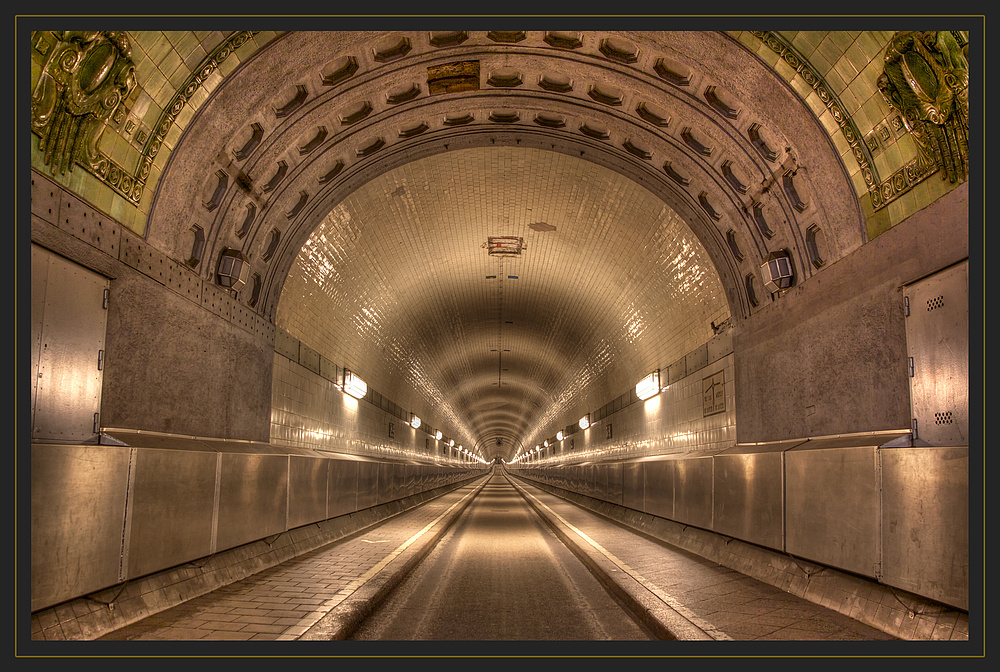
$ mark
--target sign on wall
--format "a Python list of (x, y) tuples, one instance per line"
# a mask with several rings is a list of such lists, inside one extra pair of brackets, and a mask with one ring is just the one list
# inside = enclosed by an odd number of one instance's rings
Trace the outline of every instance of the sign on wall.
[(725, 389), (724, 370), (721, 370), (716, 373), (703, 379), (703, 415), (707, 416), (726, 411), (725, 400)]

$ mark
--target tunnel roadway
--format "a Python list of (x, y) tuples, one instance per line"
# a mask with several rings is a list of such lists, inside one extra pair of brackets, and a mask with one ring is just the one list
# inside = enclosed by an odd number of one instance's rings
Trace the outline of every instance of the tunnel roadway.
[[(434, 637), (488, 641), (490, 637), (565, 638), (575, 636), (555, 625), (572, 609), (576, 615), (588, 610), (586, 629), (577, 631), (575, 637), (634, 637), (710, 641), (859, 641), (892, 640), (891, 636), (847, 616), (632, 530), (521, 479), (492, 473), (473, 480), (346, 537), (98, 637), (102, 640), (187, 640), (244, 642), (273, 641), (328, 642), (321, 651), (335, 655), (341, 645), (330, 640), (369, 637), (430, 636), (433, 619), (449, 621)], [(540, 536), (529, 549), (522, 538), (514, 549), (529, 553), (523, 562), (515, 560), (492, 579), (484, 579), (483, 564), (501, 565), (501, 558), (513, 556), (499, 535), (491, 542), (484, 531), (522, 526)], [(485, 601), (498, 597), (497, 587), (508, 583), (515, 601), (505, 612), (494, 603), (487, 614), (494, 623), (518, 623), (512, 631), (467, 626), (470, 611), (486, 617)], [(570, 598), (539, 600), (536, 580), (524, 577), (533, 573), (540, 583), (559, 583)], [(615, 596), (575, 593), (574, 582), (588, 583), (587, 570)], [(451, 617), (420, 613), (422, 599), (457, 608)], [(416, 612), (423, 623), (408, 634), (394, 629), (393, 618), (413, 620)], [(463, 568), (448, 554), (465, 546), (474, 565)], [(628, 617), (615, 602), (627, 604), (647, 632), (623, 622)], [(616, 640), (626, 647), (668, 646), (672, 643), (631, 640)], [(547, 526), (567, 548), (542, 533)], [(558, 615), (542, 628), (535, 627), (551, 613)], [(568, 548), (587, 566), (573, 564)], [(533, 519), (522, 506), (527, 505), (540, 515)], [(369, 621), (381, 604), (387, 611)], [(446, 551), (436, 557), (433, 549), (439, 544)], [(514, 571), (519, 562), (529, 571)]]
[(637, 623), (560, 539), (509, 480), (499, 472), (494, 474), (461, 516), (402, 584), (347, 638), (357, 640), (643, 640), (658, 637)]

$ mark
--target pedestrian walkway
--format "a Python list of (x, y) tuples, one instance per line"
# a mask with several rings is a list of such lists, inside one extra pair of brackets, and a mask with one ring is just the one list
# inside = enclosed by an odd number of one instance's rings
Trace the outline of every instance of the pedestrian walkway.
[[(103, 636), (101, 640), (148, 640), (311, 641), (340, 639), (423, 557), (491, 477), (483, 476), (422, 505), (400, 513), (365, 530)], [(635, 532), (517, 478), (510, 481), (623, 600), (645, 612), (647, 624), (684, 640), (887, 640), (893, 637), (837, 612)]]
[(892, 636), (831, 609), (783, 591), (778, 588), (634, 531), (524, 481), (512, 478), (515, 485), (547, 520), (559, 529), (565, 543), (576, 549), (628, 599), (680, 639), (724, 641), (734, 640), (833, 641), (894, 640)]
[(402, 512), (365, 530), (143, 619), (98, 638), (104, 640), (223, 640), (235, 641), (332, 639), (355, 618), (359, 618), (421, 558), (490, 478), (484, 476), (424, 504)]

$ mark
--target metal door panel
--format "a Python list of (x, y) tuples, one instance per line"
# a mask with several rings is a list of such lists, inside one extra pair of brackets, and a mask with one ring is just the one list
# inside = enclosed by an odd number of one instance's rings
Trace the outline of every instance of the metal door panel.
[(948, 446), (968, 445), (969, 401), (968, 378), (969, 355), (968, 332), (968, 263), (963, 263), (908, 286), (905, 291), (910, 313), (906, 319), (906, 333), (908, 354), (912, 362), (910, 382), (912, 413), (916, 423), (916, 439), (933, 445)]
[(109, 285), (106, 278), (32, 244), (32, 294), (33, 392), (32, 440), (74, 443), (92, 439), (97, 432), (95, 418), (100, 410), (102, 375), (100, 360), (105, 343), (106, 313), (104, 306), (104, 291)]

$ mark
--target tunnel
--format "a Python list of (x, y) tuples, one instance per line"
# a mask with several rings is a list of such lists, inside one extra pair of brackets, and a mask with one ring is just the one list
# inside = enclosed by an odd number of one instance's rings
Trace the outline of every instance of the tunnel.
[(26, 641), (90, 640), (497, 474), (564, 499), (699, 556), (828, 607), (900, 640), (968, 640), (980, 606), (970, 590), (970, 544), (982, 445), (970, 454), (969, 265), (969, 97), (977, 22), (936, 21), (959, 30), (907, 31), (887, 20), (836, 30), (703, 30), (664, 20), (604, 22), (563, 20), (487, 21), (466, 21), (484, 30), (437, 31), (457, 21), (367, 24), (319, 20), (295, 30), (218, 30), (239, 21), (208, 21), (209, 29), (70, 31), (77, 21), (21, 22), (17, 52), (31, 76), (19, 146), (30, 163), (17, 173), (31, 206), (18, 267), (30, 266), (30, 346), (18, 338), (32, 390), (19, 424), (18, 463), (31, 497), (20, 508), (29, 537), (18, 623)]

